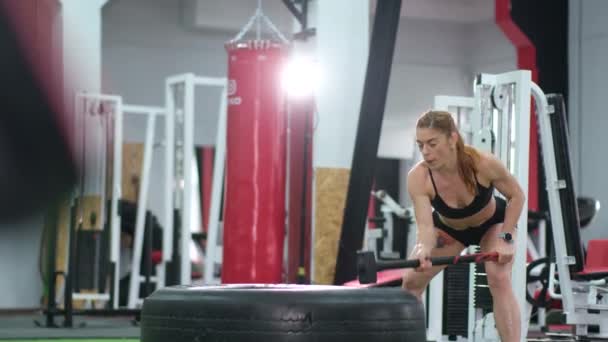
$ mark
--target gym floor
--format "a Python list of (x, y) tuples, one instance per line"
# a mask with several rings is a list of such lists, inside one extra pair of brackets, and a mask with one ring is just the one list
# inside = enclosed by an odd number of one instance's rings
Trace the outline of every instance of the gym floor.
[[(139, 342), (140, 328), (130, 317), (103, 318), (99, 317), (74, 317), (74, 328), (59, 327), (51, 328), (44, 327), (45, 317), (39, 314), (4, 315), (0, 314), (0, 342), (39, 342), (43, 341), (54, 342)], [(527, 341), (575, 341), (570, 336), (550, 336), (540, 333), (530, 333)], [(56, 317), (56, 324), (60, 325), (63, 321), (63, 317)]]
[(34, 339), (28, 340), (30, 339), (26, 340), (2, 340), (0, 341), (7, 342), (38, 342), (42, 341), (65, 342), (111, 342), (115, 341), (126, 342), (131, 342), (131, 341), (135, 342), (140, 340), (132, 339)]
[(23, 315), (0, 316), (0, 342), (15, 341), (23, 342), (28, 341), (46, 341), (61, 342), (65, 341), (80, 342), (93, 342), (99, 341), (108, 342), (119, 341), (124, 342), (139, 341), (140, 333), (140, 329), (137, 323), (130, 317), (88, 317), (74, 316), (74, 324), (72, 328), (60, 327), (63, 322), (63, 317), (56, 317), (55, 322), (59, 327), (53, 328), (49, 328), (44, 325), (46, 321), (44, 316), (40, 314), (21, 314)]

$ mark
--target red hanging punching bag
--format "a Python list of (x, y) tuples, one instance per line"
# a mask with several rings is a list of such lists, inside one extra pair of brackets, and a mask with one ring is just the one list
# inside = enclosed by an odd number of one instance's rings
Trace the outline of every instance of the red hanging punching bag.
[(287, 56), (286, 46), (268, 41), (251, 41), (244, 43), (233, 43), (226, 46), (228, 54), (228, 97), (225, 193), (223, 239), (222, 283), (282, 283), (283, 250), (285, 231), (286, 120), (281, 83), (281, 75)]

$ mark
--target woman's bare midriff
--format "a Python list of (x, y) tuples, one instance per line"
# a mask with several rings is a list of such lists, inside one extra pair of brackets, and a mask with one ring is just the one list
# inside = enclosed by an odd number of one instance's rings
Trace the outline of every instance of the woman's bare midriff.
[(496, 206), (496, 202), (494, 196), (490, 201), (482, 210), (475, 214), (469, 217), (461, 219), (452, 219), (444, 217), (440, 215), (439, 216), (443, 223), (455, 229), (459, 230), (463, 230), (471, 227), (475, 227), (479, 226), (491, 218), (494, 214)]

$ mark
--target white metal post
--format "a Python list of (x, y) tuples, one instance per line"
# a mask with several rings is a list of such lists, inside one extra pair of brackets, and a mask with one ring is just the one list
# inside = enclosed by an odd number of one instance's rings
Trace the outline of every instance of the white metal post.
[(213, 281), (214, 263), (217, 259), (217, 243), (219, 228), (219, 221), (225, 166), (226, 142), (227, 116), (227, 79), (222, 79), (222, 88), (218, 120), (216, 141), (214, 161), (212, 190), (210, 207), (209, 220), (207, 229), (206, 252), (206, 256), (204, 262), (204, 280), (205, 284), (211, 284)]
[[(502, 122), (497, 122), (500, 133), (501, 141), (499, 141), (500, 151), (499, 158), (504, 161), (525, 192), (528, 188), (528, 181), (530, 113), (530, 95), (531, 73), (525, 69), (497, 75), (482, 74), (479, 79), (480, 83), (476, 87), (479, 96), (486, 97), (478, 102), (482, 115), (480, 133), (476, 140), (477, 144), (484, 146), (488, 149), (491, 145), (492, 127), (488, 127), (492, 120), (487, 116), (492, 115), (494, 110), (490, 100), (492, 95), (490, 89), (494, 88), (494, 96), (506, 95), (505, 102), (501, 107), (503, 118)], [(512, 286), (519, 305), (521, 320), (521, 333), (520, 340), (525, 340), (528, 323), (526, 319), (526, 303), (525, 299), (526, 283), (527, 215), (523, 214), (518, 218), (518, 232), (516, 240), (516, 252), (514, 258), (512, 277)], [(513, 160), (509, 159), (510, 152), (507, 148), (511, 135), (511, 127), (508, 116), (511, 112), (512, 107), (514, 111), (514, 121), (515, 137), (513, 142), (517, 157)], [(509, 92), (502, 88), (514, 86), (515, 105), (511, 106), (508, 96)], [(472, 338), (471, 325), (470, 321), (469, 338)], [(524, 202), (524, 208), (527, 208), (527, 198)]]
[(163, 234), (163, 265), (171, 261), (173, 254), (173, 247), (174, 217), (173, 213), (174, 201), (173, 190), (175, 186), (174, 181), (174, 152), (175, 144), (174, 137), (175, 115), (175, 103), (173, 89), (174, 85), (169, 78), (165, 84), (165, 148), (165, 187), (164, 191), (165, 207), (165, 218)]
[(140, 265), (142, 257), (143, 242), (144, 238), (145, 222), (147, 208), (149, 184), (152, 153), (154, 143), (155, 117), (154, 113), (149, 113), (147, 119), (146, 134), (144, 146), (144, 151), (142, 171), (137, 208), (134, 238), (134, 245), (131, 269), (131, 274), (129, 286), (128, 307), (135, 308), (137, 304), (139, 296), (140, 280)]
[(208, 77), (195, 76), (191, 74), (187, 74), (192, 77), (193, 77), (193, 81), (195, 86), (209, 86), (220, 87), (222, 88), (226, 86), (226, 79), (224, 78)]
[[(546, 219), (541, 219), (539, 223), (538, 232), (538, 241), (539, 249), (538, 247), (540, 257), (548, 257), (546, 250)], [(538, 308), (537, 310), (538, 314), (537, 319), (539, 327), (544, 327), (546, 324), (546, 308)]]
[[(515, 92), (516, 105), (515, 106), (515, 139), (516, 157), (512, 162), (514, 165), (514, 175), (525, 193), (528, 194), (529, 180), (529, 161), (530, 133), (531, 105), (530, 101), (531, 87), (531, 72), (526, 70), (516, 71), (513, 76), (517, 78)], [(528, 226), (527, 210), (528, 206), (527, 195), (523, 204), (524, 209), (518, 220), (518, 232), (516, 240), (516, 251), (514, 258), (512, 277), (512, 282), (513, 290), (518, 301), (520, 311), (521, 327), (521, 332), (520, 341), (526, 341), (528, 322), (525, 318), (526, 301), (525, 297), (527, 280), (526, 279), (526, 266)]]
[[(114, 276), (114, 285), (113, 304), (114, 308), (119, 308), (120, 282), (120, 245), (121, 223), (121, 219), (118, 213), (118, 201), (122, 196), (121, 181), (120, 177), (113, 177), (114, 181), (112, 192), (111, 207), (111, 261), (115, 263)], [(122, 155), (123, 133), (123, 117), (122, 98), (118, 98), (114, 121), (115, 130), (114, 135), (114, 156), (113, 175), (120, 175), (122, 171)]]
[(551, 220), (557, 267), (560, 277), (560, 288), (562, 295), (562, 300), (563, 310), (566, 315), (566, 323), (569, 324), (573, 323), (572, 316), (575, 312), (574, 301), (572, 295), (572, 287), (567, 259), (568, 255), (565, 238), (563, 219), (563, 214), (561, 209), (560, 196), (560, 180), (558, 179), (553, 142), (553, 134), (549, 118), (549, 114), (553, 112), (549, 110), (549, 106), (545, 94), (536, 84), (532, 83), (531, 88), (535, 100), (541, 138), (545, 141), (541, 145), (542, 151), (543, 163), (547, 180), (547, 188), (549, 205), (551, 216)]
[[(112, 308), (116, 309), (119, 305), (120, 258), (120, 217), (118, 214), (118, 200), (121, 196), (121, 185), (120, 174), (122, 169), (123, 117), (123, 110), (122, 97), (114, 95), (91, 93), (77, 92), (75, 96), (76, 119), (77, 124), (81, 124), (86, 117), (87, 106), (81, 107), (82, 101), (96, 101), (109, 102), (114, 104), (114, 135), (113, 148), (114, 160), (112, 173), (113, 173), (112, 195), (110, 213), (110, 261), (115, 265), (113, 277), (113, 283), (114, 295), (112, 303)], [(83, 152), (84, 146), (80, 146), (79, 151)], [(85, 111), (85, 115), (77, 115), (82, 114), (79, 110)], [(78, 134), (85, 134), (83, 131)], [(87, 294), (81, 294), (86, 297)], [(105, 187), (101, 190), (105, 191)]]
[(183, 171), (184, 175), (183, 184), (178, 184), (183, 188), (180, 193), (183, 197), (179, 202), (183, 204), (182, 208), (180, 224), (180, 284), (190, 284), (192, 279), (191, 274), (191, 266), (190, 251), (192, 231), (192, 217), (191, 215), (193, 195), (192, 182), (194, 176), (192, 171), (194, 154), (193, 132), (194, 128), (194, 90), (195, 82), (194, 75), (188, 74), (186, 77), (184, 91), (184, 117), (182, 130), (183, 134)]
[(476, 82), (474, 86), (474, 93), (475, 103), (474, 114), (471, 119), (471, 127), (473, 134), (473, 140), (472, 144), (477, 148), (486, 152), (493, 153), (492, 145), (493, 141), (492, 131), (492, 127), (488, 127), (488, 122), (489, 122), (493, 112), (493, 107), (491, 101), (491, 89), (495, 82), (495, 75), (481, 74), (476, 78)]
[(499, 108), (500, 118), (496, 118), (499, 125), (498, 138), (497, 145), (499, 146), (498, 153), (505, 164), (510, 168), (511, 162), (510, 154), (511, 138), (511, 126), (515, 118), (510, 117), (512, 113), (511, 109), (513, 104), (513, 83), (507, 84), (497, 84), (493, 94), (494, 102)]

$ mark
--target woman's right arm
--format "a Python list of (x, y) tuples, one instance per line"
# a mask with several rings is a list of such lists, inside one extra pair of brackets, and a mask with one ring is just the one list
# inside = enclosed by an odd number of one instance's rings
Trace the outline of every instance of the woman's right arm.
[(417, 168), (409, 173), (407, 182), (408, 192), (413, 204), (417, 229), (417, 243), (421, 243), (430, 248), (434, 248), (436, 241), (436, 237), (432, 215), (432, 209), (428, 192), (426, 191), (425, 186), (426, 180), (420, 168)]
[(425, 188), (426, 180), (424, 177), (425, 175), (419, 166), (409, 173), (407, 182), (408, 192), (413, 204), (416, 222), (417, 232), (417, 240), (412, 253), (412, 257), (420, 260), (422, 266), (419, 270), (424, 270), (431, 266), (430, 261), (426, 260), (430, 257), (431, 250), (435, 247), (437, 238), (432, 217), (432, 210), (429, 195)]

